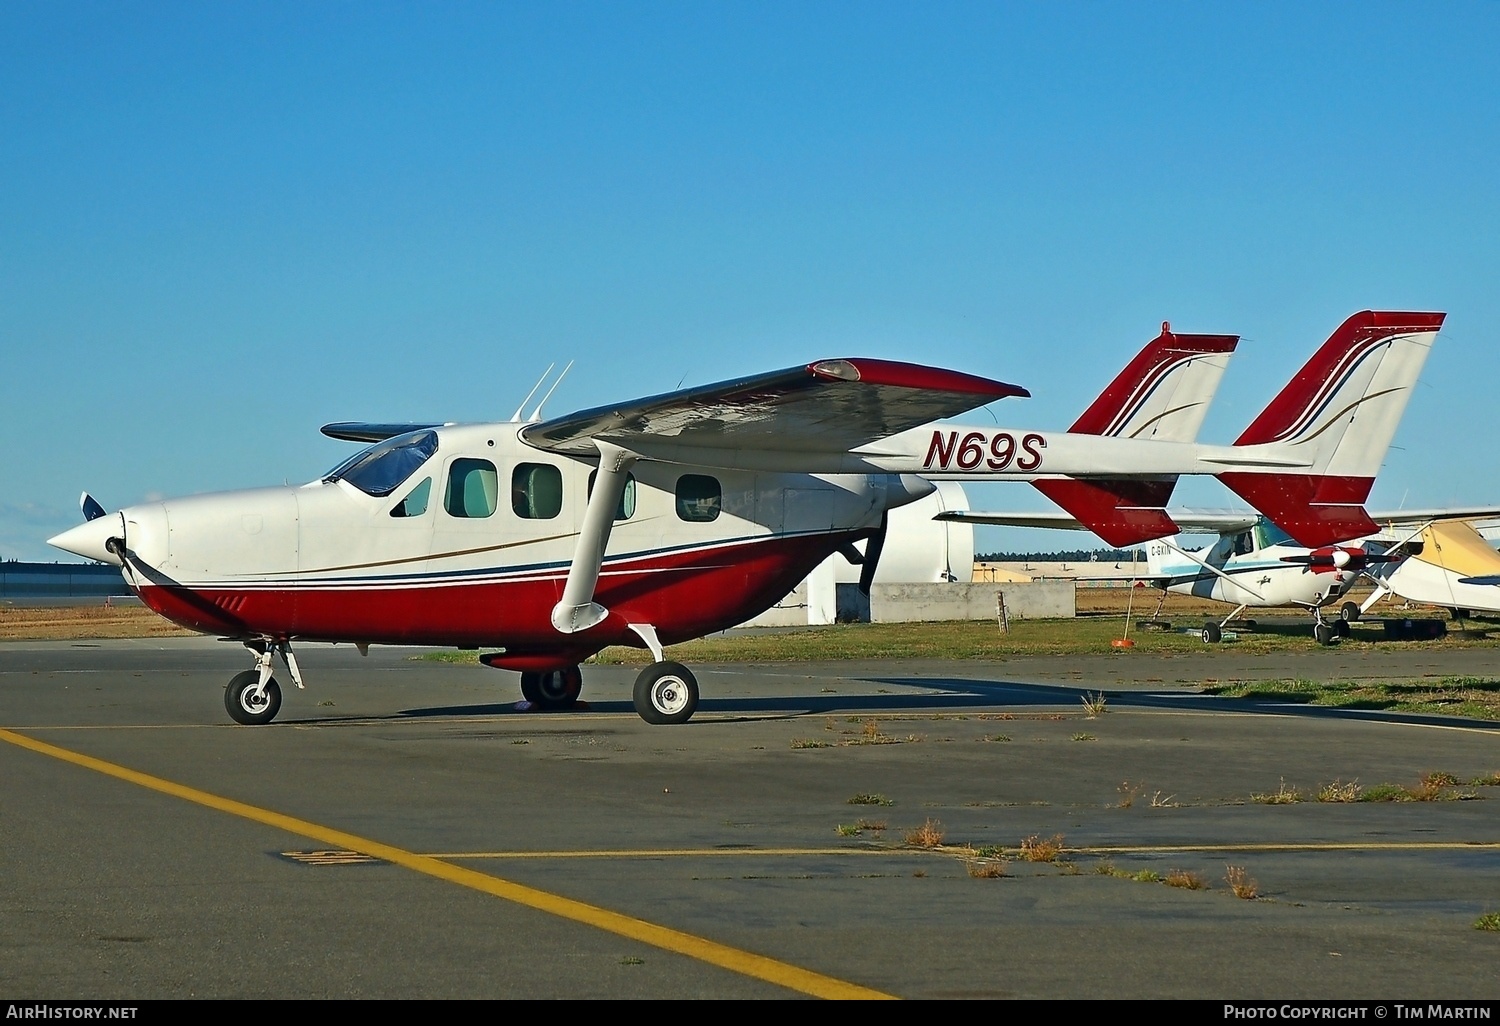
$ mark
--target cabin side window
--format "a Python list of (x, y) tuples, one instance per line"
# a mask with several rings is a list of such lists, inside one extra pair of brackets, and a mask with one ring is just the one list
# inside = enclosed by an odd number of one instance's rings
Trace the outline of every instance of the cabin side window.
[(449, 469), (444, 505), (448, 514), (456, 518), (483, 518), (491, 516), (497, 507), (498, 477), (495, 465), (488, 460), (473, 458), (459, 458), (454, 460)]
[[(623, 490), (613, 518), (616, 522), (627, 520), (633, 517), (636, 507), (636, 481), (633, 474), (627, 473)], [(588, 494), (591, 498), (598, 471), (592, 471), (588, 476), (587, 489)]]
[(397, 518), (419, 517), (425, 513), (428, 507), (432, 482), (432, 478), (424, 478), (422, 482), (408, 493), (390, 512), (390, 516)]
[(558, 467), (548, 464), (520, 463), (515, 466), (512, 477), (512, 507), (517, 516), (524, 519), (551, 519), (558, 516), (562, 508), (563, 490), (562, 475)]
[(722, 487), (716, 478), (704, 475), (684, 475), (678, 479), (675, 492), (677, 514), (681, 520), (689, 522), (711, 522), (717, 519), (722, 509)]

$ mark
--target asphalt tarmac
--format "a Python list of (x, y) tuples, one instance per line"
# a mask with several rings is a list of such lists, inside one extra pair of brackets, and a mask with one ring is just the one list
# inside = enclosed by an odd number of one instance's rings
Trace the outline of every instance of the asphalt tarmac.
[[(1469, 800), (1337, 803), (1314, 800), (1328, 785), (1412, 784), (1431, 771), (1467, 781), (1500, 772), (1500, 724), (1229, 701), (1196, 694), (1201, 681), (1298, 677), (1494, 675), (1495, 651), (1385, 648), (1366, 654), (1039, 657), (992, 662), (696, 666), (704, 698), (692, 723), (652, 728), (632, 712), (630, 667), (586, 666), (583, 711), (519, 712), (515, 674), (412, 660), (410, 652), (308, 646), (298, 651), (308, 690), (286, 688), (281, 717), (268, 727), (235, 727), (223, 712), (223, 684), (250, 662), (240, 647), (197, 638), (0, 645), (0, 999), (754, 997), (1364, 999), (1500, 999), (1500, 934), (1473, 929), (1479, 915), (1500, 911), (1500, 786), (1451, 787)], [(1027, 837), (1062, 844), (1058, 862), (1030, 862), (1015, 856)], [(1253, 901), (1230, 892), (1230, 866), (1257, 885)], [(1105, 690), (1106, 712), (1088, 719), (1079, 696)], [(924, 850), (905, 838), (926, 824), (943, 844)], [(1296, 790), (1306, 801), (1268, 805), (1251, 797)], [(1201, 890), (1149, 880), (1178, 871)]]

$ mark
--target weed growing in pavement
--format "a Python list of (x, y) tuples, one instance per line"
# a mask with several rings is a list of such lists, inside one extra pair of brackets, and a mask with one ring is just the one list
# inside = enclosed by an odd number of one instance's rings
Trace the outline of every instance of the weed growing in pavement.
[(1487, 913), (1479, 918), (1474, 924), (1474, 929), (1489, 932), (1500, 932), (1500, 913)]
[(1080, 698), (1087, 718), (1093, 719), (1103, 715), (1107, 710), (1106, 696), (1102, 692), (1086, 693)]
[(1257, 803), (1274, 805), (1300, 803), (1304, 800), (1302, 794), (1295, 786), (1289, 788), (1283, 777), (1277, 791), (1269, 793), (1251, 793), (1251, 800)]
[(1258, 895), (1258, 883), (1250, 877), (1244, 867), (1229, 865), (1226, 868), (1226, 882), (1235, 897), (1243, 899), (1255, 899)]
[(998, 861), (983, 861), (975, 859), (966, 861), (965, 865), (968, 875), (973, 878), (988, 879), (1000, 878), (1006, 875), (1004, 864)]
[(1191, 890), (1200, 890), (1208, 888), (1208, 882), (1202, 875), (1191, 871), (1174, 869), (1168, 872), (1163, 882), (1169, 886)]
[(1125, 781), (1117, 788), (1122, 798), (1118, 804), (1120, 808), (1129, 808), (1133, 806), (1135, 800), (1144, 794), (1144, 784), (1133, 784), (1129, 781)]
[(908, 832), (905, 836), (906, 843), (918, 847), (931, 849), (941, 846), (944, 838), (944, 833), (940, 822), (929, 818), (922, 825)]
[(1358, 801), (1363, 790), (1356, 780), (1345, 783), (1337, 779), (1331, 783), (1324, 786), (1319, 790), (1317, 797), (1318, 802), (1333, 803), (1346, 803)]
[(875, 793), (871, 794), (861, 793), (853, 796), (847, 800), (847, 804), (856, 805), (891, 806), (895, 803), (883, 794)]
[(1062, 851), (1064, 838), (1062, 834), (1057, 834), (1049, 838), (1043, 838), (1039, 835), (1031, 835), (1022, 840), (1020, 848), (1021, 857), (1027, 861), (1034, 862), (1053, 862)]

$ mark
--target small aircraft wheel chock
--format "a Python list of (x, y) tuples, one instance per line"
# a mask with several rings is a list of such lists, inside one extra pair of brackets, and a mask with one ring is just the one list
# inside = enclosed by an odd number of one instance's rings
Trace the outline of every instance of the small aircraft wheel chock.
[(1314, 624), (1313, 632), (1315, 641), (1321, 645), (1332, 645), (1337, 635), (1334, 628), (1330, 625), (1325, 623), (1320, 622)]
[(684, 666), (676, 662), (664, 661), (647, 666), (637, 678), (634, 686), (633, 699), (635, 708), (642, 719), (651, 724), (678, 724), (687, 722), (695, 712), (699, 696), (698, 685), (692, 673)]
[(527, 675), (523, 675), (522, 686), (525, 697), (545, 710), (565, 709), (575, 705), (581, 692), (582, 678), (580, 667), (575, 664), (561, 670), (530, 674), (535, 697), (526, 693)]
[(1201, 634), (1203, 642), (1207, 644), (1215, 644), (1220, 642), (1222, 637), (1222, 632), (1219, 624), (1211, 621), (1205, 624), (1202, 630)]
[(1340, 620), (1346, 623), (1357, 622), (1361, 616), (1361, 610), (1359, 604), (1351, 601), (1344, 603), (1340, 608)]
[(256, 669), (239, 673), (231, 679), (225, 690), (225, 703), (228, 714), (235, 722), (245, 725), (262, 725), (271, 722), (279, 711), (282, 700), (280, 688), (274, 678), (269, 679), (263, 689), (258, 688), (259, 673)]

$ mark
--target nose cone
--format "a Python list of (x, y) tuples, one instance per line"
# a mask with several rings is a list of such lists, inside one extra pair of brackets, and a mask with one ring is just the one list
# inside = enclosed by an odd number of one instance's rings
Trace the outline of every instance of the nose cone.
[(105, 546), (111, 538), (124, 538), (124, 521), (121, 512), (98, 517), (48, 539), (49, 545), (86, 558), (122, 566), (122, 558)]

